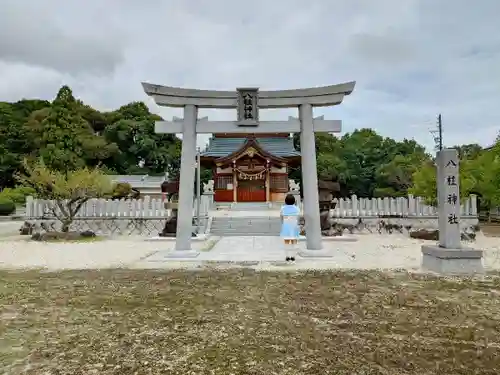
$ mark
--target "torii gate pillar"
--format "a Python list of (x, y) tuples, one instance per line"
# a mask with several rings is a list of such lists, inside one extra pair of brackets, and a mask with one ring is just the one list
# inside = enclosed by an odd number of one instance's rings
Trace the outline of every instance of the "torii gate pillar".
[[(353, 92), (355, 81), (331, 86), (294, 90), (260, 91), (256, 88), (242, 88), (235, 91), (222, 91), (187, 89), (143, 83), (144, 92), (153, 98), (158, 105), (184, 108), (184, 121), (160, 121), (155, 124), (155, 130), (159, 133), (183, 133), (179, 190), (179, 205), (175, 252), (174, 257), (192, 257), (200, 254), (191, 250), (194, 172), (197, 133), (246, 133), (301, 132), (301, 144), (304, 204), (304, 212), (306, 227), (307, 249), (298, 254), (304, 257), (323, 257), (332, 255), (322, 251), (322, 244), (320, 224), (318, 187), (315, 141), (314, 132), (339, 132), (341, 128), (340, 121), (313, 117), (313, 106), (331, 106), (340, 104), (345, 96)], [(238, 121), (210, 121), (203, 119), (197, 120), (198, 108), (238, 108)], [(258, 108), (299, 108), (299, 120), (291, 118), (287, 121), (259, 121)]]
[(301, 164), (303, 192), (304, 215), (306, 230), (307, 250), (322, 250), (321, 228), (320, 221), (318, 184), (316, 154), (315, 137), (313, 125), (313, 110), (311, 104), (303, 104), (299, 106), (299, 115), (301, 126), (300, 140), (301, 152)]
[(196, 128), (198, 109), (195, 105), (189, 104), (184, 107), (184, 114), (183, 133), (181, 156), (181, 166), (179, 184), (178, 210), (176, 239), (175, 250), (182, 250), (182, 257), (186, 257), (189, 255), (196, 256), (200, 253), (187, 254), (191, 249), (191, 245), (193, 210), (193, 188), (195, 181), (196, 139), (197, 141)]

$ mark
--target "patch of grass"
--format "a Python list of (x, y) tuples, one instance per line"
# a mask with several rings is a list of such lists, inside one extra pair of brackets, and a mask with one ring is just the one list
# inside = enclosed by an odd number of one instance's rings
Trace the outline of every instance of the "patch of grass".
[(172, 271), (121, 270), (48, 272), (0, 272), (0, 373), (19, 374), (214, 374), (220, 375), (235, 374), (437, 374), (444, 375), (497, 374), (500, 367), (500, 278), (488, 277), (481, 280), (449, 279), (403, 273), (389, 274), (375, 271), (299, 272), (259, 272), (247, 269), (228, 270)]

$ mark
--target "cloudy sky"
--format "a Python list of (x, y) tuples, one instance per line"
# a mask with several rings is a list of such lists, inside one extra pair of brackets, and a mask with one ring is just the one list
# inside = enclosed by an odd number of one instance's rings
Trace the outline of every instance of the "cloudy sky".
[[(342, 120), (345, 133), (361, 127), (371, 127), (384, 135), (396, 138), (413, 138), (431, 148), (434, 141), (429, 131), (435, 124), (437, 113), (442, 112), (446, 145), (477, 142), (486, 145), (492, 143), (500, 127), (500, 1), (496, 0), (281, 0), (88, 0), (79, 2), (58, 0), (1, 0), (0, 25), (0, 100), (14, 101), (23, 98), (52, 99), (60, 86), (66, 83), (73, 88), (75, 96), (100, 109), (113, 109), (131, 101), (146, 101), (151, 108), (166, 118), (182, 115), (180, 111), (159, 108), (142, 92), (141, 81), (188, 88), (227, 89), (244, 86), (255, 86), (264, 89), (287, 89), (335, 84), (353, 80), (357, 82), (355, 90), (340, 106), (328, 109), (316, 109), (314, 114)], [(201, 110), (200, 115), (215, 119), (229, 119), (236, 116), (232, 111)], [(261, 119), (285, 119), (296, 110), (261, 111)]]

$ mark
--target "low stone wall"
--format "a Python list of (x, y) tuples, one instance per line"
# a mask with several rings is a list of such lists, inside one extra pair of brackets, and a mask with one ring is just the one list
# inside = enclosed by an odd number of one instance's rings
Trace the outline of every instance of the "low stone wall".
[[(94, 218), (78, 219), (73, 222), (70, 229), (72, 231), (83, 231), (90, 230), (99, 235), (117, 235), (156, 236), (163, 230), (166, 218), (122, 218), (106, 218), (98, 219)], [(332, 224), (339, 224), (345, 227), (346, 232), (360, 233), (365, 232), (370, 233), (385, 232), (389, 231), (398, 232), (397, 228), (399, 225), (404, 232), (421, 229), (428, 229), (426, 230), (438, 229), (438, 217), (417, 217), (395, 218), (365, 217), (352, 217), (350, 218), (330, 218)], [(61, 224), (58, 220), (50, 219), (31, 219), (26, 221), (34, 225), (35, 232), (57, 231), (61, 231)], [(472, 232), (479, 222), (477, 217), (462, 217), (460, 221), (460, 227), (462, 232)], [(205, 233), (210, 221), (209, 217), (201, 218), (200, 228), (198, 233)], [(197, 226), (193, 226), (194, 232)]]
[[(76, 231), (80, 232), (90, 230), (98, 235), (111, 236), (115, 235), (138, 236), (146, 236), (144, 237), (157, 236), (164, 229), (166, 218), (102, 218), (102, 219), (88, 218), (84, 219), (80, 218), (71, 223), (70, 231)], [(60, 221), (52, 219), (31, 219), (25, 221), (34, 225), (34, 232), (39, 232), (60, 231), (62, 227)], [(199, 233), (204, 233), (209, 218), (201, 218)], [(196, 225), (193, 225), (193, 232), (196, 231)]]
[[(407, 217), (403, 218), (381, 217), (363, 217), (341, 218), (336, 218), (334, 217), (330, 219), (331, 223), (336, 223), (348, 225), (356, 225), (360, 228), (366, 227), (368, 229), (378, 229), (382, 224), (402, 226), (404, 230), (431, 229), (438, 229), (438, 216), (432, 217)], [(479, 224), (478, 218), (473, 216), (463, 217), (460, 220), (460, 225), (461, 231), (467, 231)]]

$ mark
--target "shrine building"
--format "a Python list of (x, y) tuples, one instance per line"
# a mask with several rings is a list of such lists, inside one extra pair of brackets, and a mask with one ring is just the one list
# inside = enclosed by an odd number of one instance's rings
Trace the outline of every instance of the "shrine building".
[(223, 134), (214, 134), (210, 140), (206, 151), (201, 153), (201, 162), (203, 166), (213, 169), (214, 189), (214, 201), (219, 202), (283, 202), (289, 189), (288, 178), (289, 167), (298, 167), (301, 161), (300, 154), (294, 147), (293, 140), (289, 133), (263, 133), (257, 134), (225, 133)]

